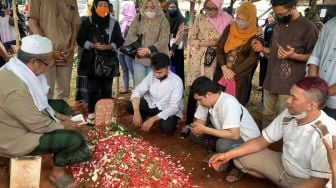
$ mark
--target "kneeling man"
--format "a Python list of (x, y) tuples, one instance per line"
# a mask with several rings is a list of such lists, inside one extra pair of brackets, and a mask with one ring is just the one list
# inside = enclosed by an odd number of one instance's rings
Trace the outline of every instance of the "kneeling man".
[(152, 70), (133, 91), (130, 102), (127, 104), (126, 109), (128, 113), (133, 114), (133, 122), (135, 126), (140, 126), (143, 131), (147, 131), (154, 125), (157, 121), (161, 132), (167, 135), (171, 135), (175, 132), (177, 123), (179, 118), (182, 118), (182, 114), (183, 104), (182, 105), (183, 87), (182, 80), (175, 74), (169, 70), (169, 58), (166, 54), (160, 53), (155, 53), (151, 58), (151, 66)]
[[(336, 134), (336, 121), (327, 115), (321, 110), (325, 105), (328, 98), (329, 91), (328, 84), (323, 80), (317, 77), (307, 77), (298, 81), (290, 90), (290, 96), (287, 101), (287, 109), (282, 112), (271, 124), (262, 131), (262, 135), (245, 143), (240, 146), (225, 153), (217, 154), (209, 160), (209, 165), (217, 169), (222, 164), (227, 162), (233, 158), (235, 165), (243, 171), (257, 177), (267, 178), (282, 187), (305, 187), (323, 188), (331, 177), (331, 172), (328, 163), (326, 149), (323, 144), (322, 137), (331, 141), (331, 135)], [(277, 152), (266, 149), (270, 144), (280, 140), (283, 139), (283, 153)]]
[[(195, 120), (192, 125), (191, 131), (192, 133), (191, 138), (196, 142), (215, 152), (226, 152), (233, 148), (238, 146), (248, 140), (259, 136), (260, 132), (254, 120), (245, 107), (238, 102), (238, 100), (234, 97), (221, 91), (220, 87), (215, 83), (206, 77), (199, 77), (192, 83), (191, 89), (194, 94), (194, 98), (198, 102), (198, 106), (194, 116)], [(224, 170), (228, 167), (223, 165), (221, 170)], [(236, 173), (235, 169), (232, 173)]]

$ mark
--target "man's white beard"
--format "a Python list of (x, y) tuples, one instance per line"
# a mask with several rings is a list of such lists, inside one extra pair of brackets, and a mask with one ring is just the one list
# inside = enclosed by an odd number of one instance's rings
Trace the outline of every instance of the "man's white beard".
[(307, 118), (307, 114), (308, 115), (306, 111), (304, 111), (296, 115), (293, 115), (291, 116), (297, 120), (304, 119), (306, 116)]

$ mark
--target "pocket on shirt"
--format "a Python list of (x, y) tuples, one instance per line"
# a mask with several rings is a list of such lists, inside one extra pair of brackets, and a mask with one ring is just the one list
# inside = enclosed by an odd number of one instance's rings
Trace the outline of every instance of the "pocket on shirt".
[(69, 22), (72, 22), (73, 19), (75, 14), (76, 8), (76, 4), (71, 2), (68, 2), (60, 4), (60, 8), (61, 14), (64, 19)]

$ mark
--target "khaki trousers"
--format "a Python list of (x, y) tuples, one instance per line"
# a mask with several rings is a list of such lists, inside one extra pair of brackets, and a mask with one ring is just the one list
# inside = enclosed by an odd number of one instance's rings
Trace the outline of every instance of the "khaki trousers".
[(276, 116), (286, 109), (287, 105), (286, 104), (287, 98), (288, 100), (289, 95), (285, 95), (273, 94), (268, 91), (269, 90), (264, 89), (264, 99), (263, 97), (264, 105), (263, 116), (262, 127), (264, 128), (268, 126), (275, 118)]
[(244, 172), (249, 174), (260, 178), (264, 177), (270, 180), (279, 186), (284, 187), (290, 187), (295, 184), (306, 180), (307, 179), (298, 178), (287, 174), (282, 165), (281, 157), (282, 153), (273, 151), (268, 149), (263, 150), (258, 152), (234, 159), (234, 163), (236, 167), (240, 169)]
[(66, 65), (62, 66), (56, 65), (54, 64), (53, 66), (49, 67), (48, 68), (45, 74), (47, 81), (50, 87), (48, 97), (50, 99), (62, 99), (66, 101), (69, 97), (70, 93), (70, 84), (72, 71), (73, 59), (72, 57), (67, 61), (70, 62)]

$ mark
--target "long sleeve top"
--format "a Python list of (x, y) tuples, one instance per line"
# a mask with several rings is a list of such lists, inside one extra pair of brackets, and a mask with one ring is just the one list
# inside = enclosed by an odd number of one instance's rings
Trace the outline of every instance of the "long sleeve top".
[(158, 115), (160, 118), (165, 120), (169, 117), (175, 115), (182, 118), (183, 101), (182, 102), (183, 90), (183, 84), (181, 79), (177, 75), (170, 71), (167, 78), (161, 81), (154, 76), (151, 71), (143, 80), (133, 91), (131, 98), (131, 100), (134, 98), (140, 98), (144, 97), (148, 104), (150, 108), (157, 108), (161, 111)]

